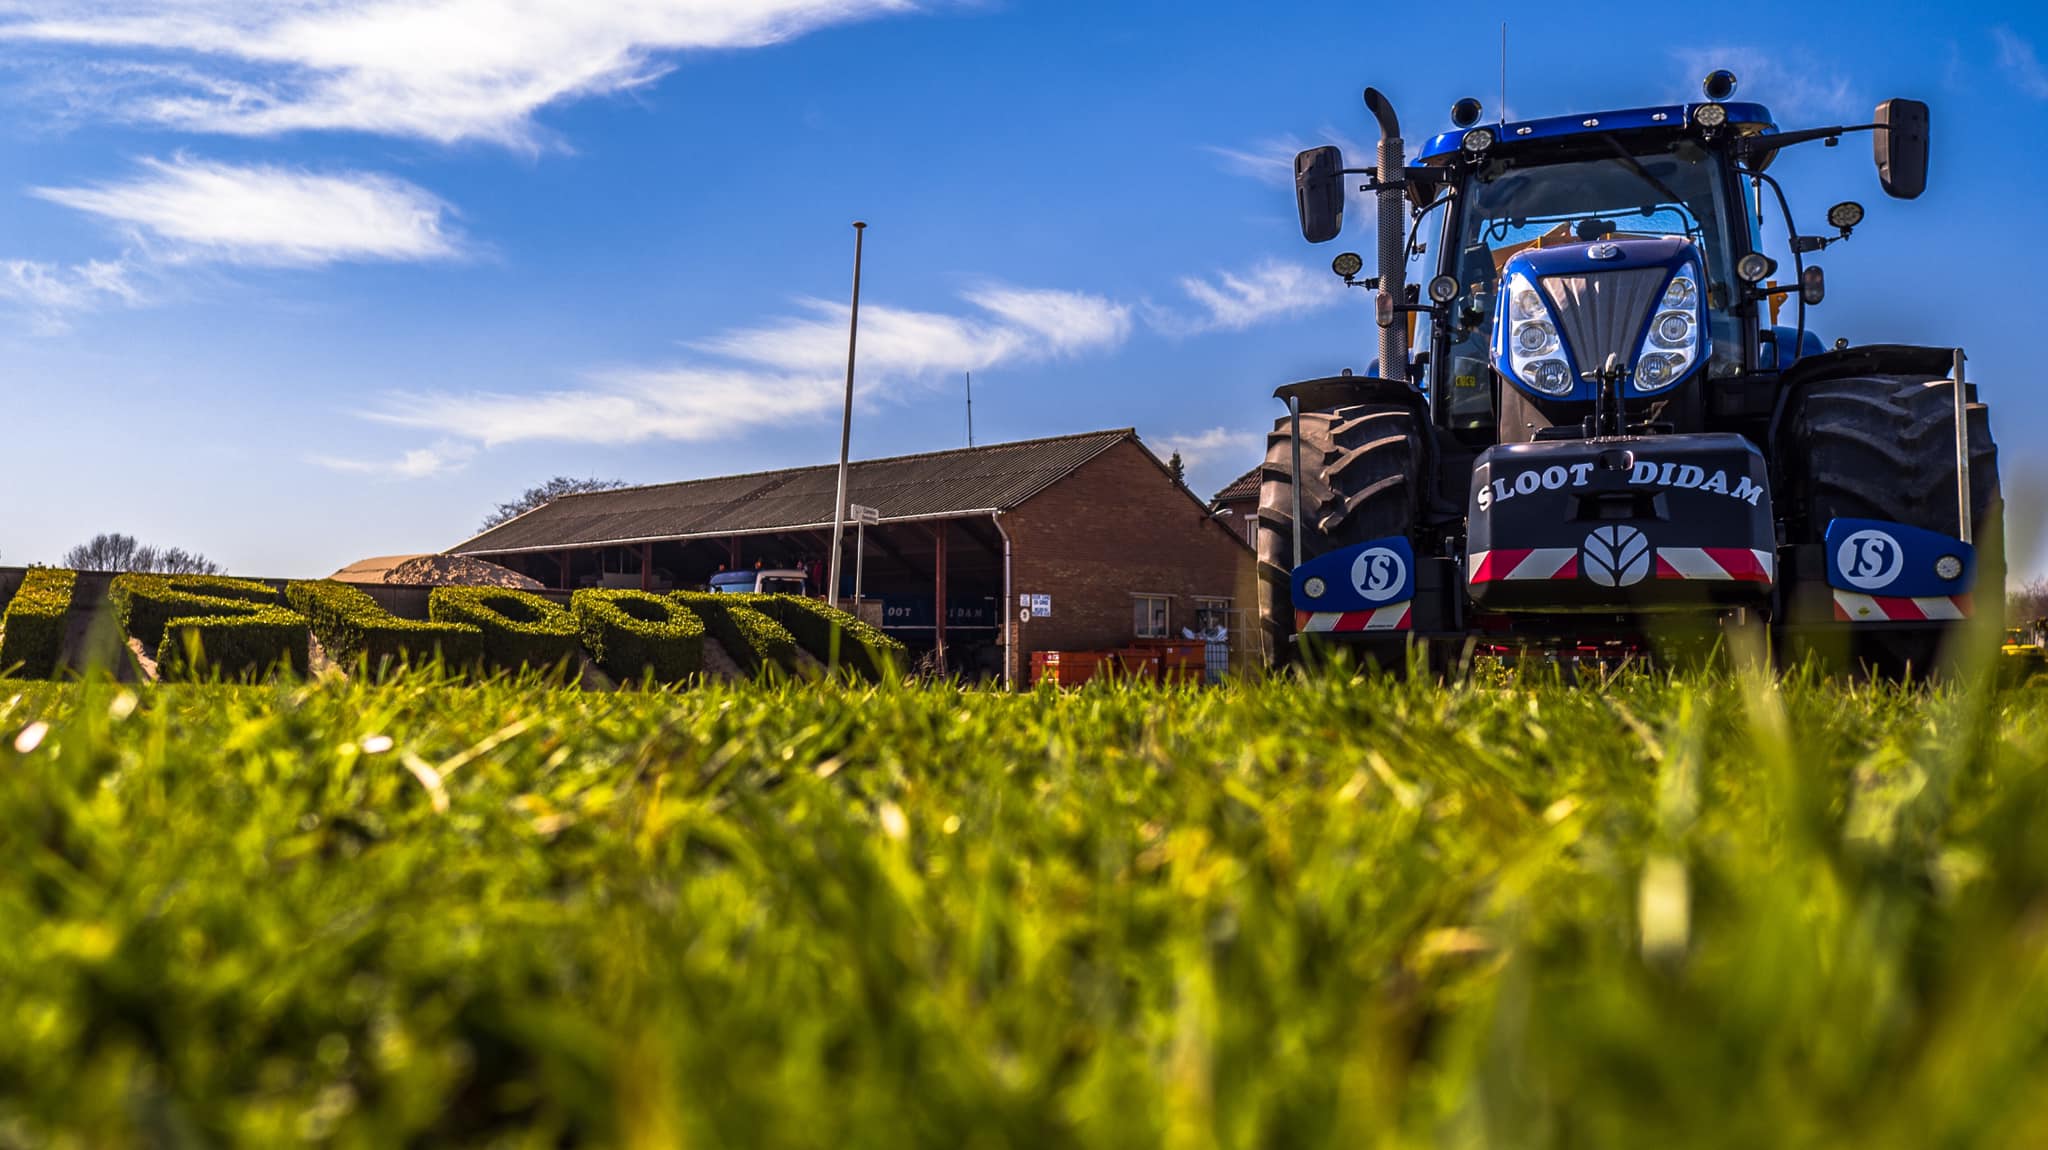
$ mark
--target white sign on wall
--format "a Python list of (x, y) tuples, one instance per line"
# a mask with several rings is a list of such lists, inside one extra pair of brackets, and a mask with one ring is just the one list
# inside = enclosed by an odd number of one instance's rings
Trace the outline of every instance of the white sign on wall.
[(1031, 614), (1035, 617), (1050, 617), (1052, 613), (1052, 597), (1048, 594), (1035, 594), (1030, 597)]

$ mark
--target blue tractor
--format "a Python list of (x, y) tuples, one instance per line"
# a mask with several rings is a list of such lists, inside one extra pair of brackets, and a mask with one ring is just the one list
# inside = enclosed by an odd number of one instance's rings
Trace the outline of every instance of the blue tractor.
[[(1617, 654), (1694, 649), (1736, 623), (1768, 628), (1779, 653), (1830, 652), (1887, 675), (1927, 671), (1965, 627), (1978, 588), (1987, 613), (2003, 604), (2002, 507), (1990, 422), (1954, 348), (1820, 341), (1806, 315), (1825, 295), (1824, 273), (1806, 258), (1849, 236), (1865, 214), (1853, 201), (1830, 207), (1826, 234), (1802, 235), (1770, 166), (1781, 149), (1870, 131), (1881, 185), (1892, 198), (1915, 199), (1926, 186), (1929, 109), (1908, 98), (1881, 103), (1871, 124), (1780, 130), (1765, 106), (1733, 101), (1736, 77), (1720, 70), (1707, 77), (1703, 102), (1515, 122), (1487, 122), (1469, 98), (1411, 163), (1390, 101), (1369, 87), (1364, 100), (1382, 130), (1375, 167), (1348, 169), (1336, 147), (1313, 148), (1296, 158), (1297, 197), (1304, 237), (1318, 244), (1338, 237), (1349, 185), (1376, 196), (1377, 276), (1350, 252), (1332, 262), (1346, 282), (1376, 290), (1379, 358), (1371, 370), (1287, 385), (1262, 472), (1259, 545), (1263, 619), (1282, 653), (1313, 640), (1351, 644), (1382, 665), (1402, 665), (1412, 643), (1440, 662), (1475, 648)], [(1776, 226), (1795, 264), (1783, 274), (1763, 247)], [(1409, 259), (1428, 253), (1435, 275), (1407, 284)]]

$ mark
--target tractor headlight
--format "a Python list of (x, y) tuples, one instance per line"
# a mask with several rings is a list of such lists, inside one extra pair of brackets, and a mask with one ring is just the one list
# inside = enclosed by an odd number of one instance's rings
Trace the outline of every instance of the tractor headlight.
[(1547, 322), (1537, 320), (1517, 325), (1514, 336), (1518, 353), (1531, 356), (1541, 355), (1556, 348), (1556, 330)]
[(1481, 127), (1469, 130), (1460, 143), (1464, 151), (1477, 155), (1491, 148), (1495, 142), (1495, 135), (1491, 129)]
[(1695, 267), (1683, 266), (1670, 278), (1662, 294), (1656, 312), (1652, 315), (1637, 356), (1634, 384), (1637, 392), (1654, 392), (1676, 384), (1706, 355), (1703, 319), (1699, 311), (1700, 292)]
[(1660, 314), (1652, 328), (1652, 341), (1663, 348), (1680, 348), (1691, 344), (1694, 336), (1694, 323), (1688, 314), (1678, 311), (1668, 311)]
[(1495, 365), (1523, 385), (1541, 394), (1557, 397), (1568, 395), (1574, 390), (1575, 381), (1566, 358), (1562, 340), (1543, 296), (1520, 272), (1510, 276), (1505, 288), (1506, 331), (1496, 353), (1507, 363)]
[(1572, 380), (1568, 366), (1563, 360), (1554, 358), (1537, 361), (1530, 368), (1529, 382), (1539, 390), (1549, 394), (1558, 395), (1569, 392), (1572, 388)]
[(1694, 118), (1695, 123), (1704, 128), (1718, 128), (1726, 123), (1728, 113), (1725, 107), (1717, 103), (1709, 103), (1695, 107)]

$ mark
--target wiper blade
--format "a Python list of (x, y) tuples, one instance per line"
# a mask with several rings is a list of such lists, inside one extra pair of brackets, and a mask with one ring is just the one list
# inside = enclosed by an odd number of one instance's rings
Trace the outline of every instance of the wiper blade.
[(1616, 154), (1617, 159), (1629, 170), (1673, 204), (1683, 207), (1687, 201), (1650, 172), (1609, 133), (1602, 133), (1600, 137)]

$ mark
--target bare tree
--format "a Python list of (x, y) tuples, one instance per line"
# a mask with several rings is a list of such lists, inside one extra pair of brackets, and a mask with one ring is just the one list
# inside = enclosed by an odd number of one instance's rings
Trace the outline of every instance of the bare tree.
[(73, 570), (218, 575), (220, 568), (201, 554), (174, 547), (162, 549), (140, 543), (132, 536), (120, 533), (102, 533), (66, 552), (62, 564)]
[(485, 518), (479, 530), (487, 530), (526, 512), (568, 495), (619, 489), (629, 485), (622, 480), (557, 476), (538, 486), (528, 489), (514, 501), (499, 504), (496, 510)]
[(2007, 590), (2007, 623), (2013, 625), (2023, 624), (2048, 616), (2048, 577), (2041, 577)]

